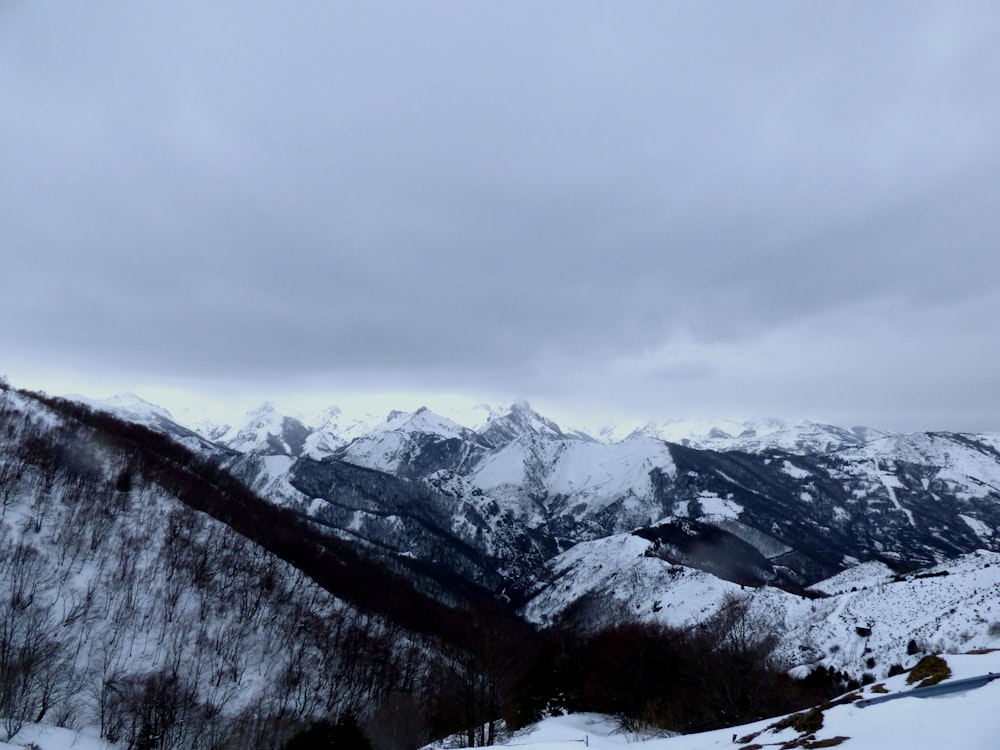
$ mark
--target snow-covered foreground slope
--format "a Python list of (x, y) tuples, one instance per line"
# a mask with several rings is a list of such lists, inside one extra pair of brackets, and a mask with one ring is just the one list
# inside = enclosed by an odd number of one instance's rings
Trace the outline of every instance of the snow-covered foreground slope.
[(578, 545), (550, 561), (522, 612), (529, 620), (546, 626), (563, 620), (594, 629), (632, 619), (658, 621), (680, 628), (695, 626), (713, 615), (729, 596), (748, 600), (752, 615), (781, 638), (777, 655), (786, 666), (804, 670), (821, 665), (837, 668), (860, 678), (866, 674), (882, 678), (893, 665), (910, 666), (923, 652), (953, 652), (1000, 646), (1000, 553), (980, 551), (920, 572), (899, 577), (882, 564), (865, 564), (813, 587), (831, 595), (825, 598), (804, 598), (773, 587), (749, 588), (661, 558), (653, 542), (627, 533)]
[(118, 745), (112, 744), (95, 736), (89, 732), (80, 732), (43, 724), (30, 724), (22, 728), (20, 732), (7, 743), (0, 741), (0, 750), (24, 750), (33, 746), (45, 750), (118, 750)]
[[(709, 750), (721, 748), (841, 747), (845, 750), (987, 750), (998, 747), (1000, 733), (1000, 679), (983, 686), (937, 697), (906, 697), (862, 708), (849, 702), (821, 710), (821, 726), (810, 733), (796, 730), (794, 726), (778, 728), (779, 716), (750, 724), (697, 734), (660, 738), (621, 731), (613, 720), (593, 714), (571, 715), (549, 718), (511, 738), (508, 743), (523, 750), (567, 750), (578, 747), (602, 750)], [(1000, 671), (1000, 651), (986, 654), (950, 656), (946, 658), (954, 681)], [(912, 686), (906, 684), (906, 675), (899, 675), (878, 684), (890, 694), (907, 692)], [(882, 695), (870, 686), (858, 692), (864, 699)]]
[[(862, 707), (849, 702), (823, 709), (821, 726), (808, 734), (789, 726), (780, 729), (782, 717), (774, 717), (750, 724), (689, 735), (662, 737), (624, 731), (612, 718), (594, 714), (572, 714), (549, 718), (518, 732), (502, 744), (530, 750), (567, 750), (578, 747), (608, 750), (708, 750), (719, 748), (781, 747), (798, 742), (798, 747), (811, 747), (807, 742), (822, 743), (812, 747), (839, 747), (849, 750), (988, 750), (995, 748), (1000, 726), (996, 706), (1000, 704), (1000, 679), (985, 685), (935, 697), (922, 698), (905, 696), (879, 704)], [(115, 750), (116, 746), (87, 734), (41, 725), (26, 725), (11, 743), (0, 742), (0, 750), (22, 750), (28, 742), (46, 750)], [(943, 684), (1000, 671), (1000, 652), (945, 657), (952, 674)], [(906, 675), (899, 675), (855, 693), (862, 699), (909, 693)]]

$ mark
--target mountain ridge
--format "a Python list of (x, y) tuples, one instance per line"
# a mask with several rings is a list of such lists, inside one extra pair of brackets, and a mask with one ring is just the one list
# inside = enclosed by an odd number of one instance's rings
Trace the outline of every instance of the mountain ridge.
[[(335, 528), (347, 538), (378, 549), (403, 550), (407, 539), (424, 539), (428, 549), (443, 549), (457, 543), (475, 548), (491, 565), (476, 565), (472, 580), (497, 580), (497, 590), (527, 591), (547, 559), (576, 544), (677, 519), (691, 519), (708, 548), (731, 533), (764, 555), (767, 581), (793, 587), (811, 584), (859, 561), (883, 559), (901, 566), (926, 566), (980, 547), (1000, 550), (1000, 436), (934, 432), (899, 435), (862, 428), (840, 428), (807, 421), (793, 426), (780, 421), (722, 423), (740, 434), (721, 432), (717, 421), (698, 421), (694, 437), (673, 443), (662, 440), (663, 429), (648, 425), (610, 443), (561, 427), (522, 401), (488, 412), (485, 422), (474, 430), (426, 409), (391, 413), (388, 418), (339, 438), (335, 430), (311, 430), (295, 417), (279, 414), (272, 405), (251, 414), (247, 428), (230, 430), (231, 439), (221, 441), (223, 466), (271, 499)], [(372, 505), (334, 513), (330, 496), (305, 479), (338, 463), (361, 467), (405, 480), (415, 503), (433, 509), (439, 520), (430, 528), (420, 515)], [(328, 423), (342, 419), (342, 411), (328, 409)]]

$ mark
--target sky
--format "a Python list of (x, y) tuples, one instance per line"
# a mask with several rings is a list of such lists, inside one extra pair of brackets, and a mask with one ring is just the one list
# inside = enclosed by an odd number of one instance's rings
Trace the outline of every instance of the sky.
[(1000, 430), (1000, 4), (993, 2), (850, 1), (666, 2), (300, 2), (95, 0), (77, 8), (52, 0), (0, 2), (0, 371), (17, 387), (101, 397), (128, 390), (169, 407), (199, 403), (230, 412), (266, 399), (293, 404), (373, 404), (405, 409), (528, 398), (539, 410), (573, 421), (768, 416), (901, 430)]

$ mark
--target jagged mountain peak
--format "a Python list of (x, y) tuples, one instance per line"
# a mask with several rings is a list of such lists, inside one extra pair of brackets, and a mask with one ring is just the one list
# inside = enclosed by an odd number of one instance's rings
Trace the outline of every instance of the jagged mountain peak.
[(487, 442), (495, 447), (504, 446), (525, 435), (558, 440), (584, 440), (593, 441), (592, 437), (580, 431), (565, 431), (554, 421), (535, 411), (526, 399), (518, 399), (505, 408), (492, 411), (485, 425), (478, 430), (479, 435)]
[(487, 446), (477, 433), (426, 408), (421, 408), (413, 412), (392, 412), (387, 421), (357, 437), (334, 454), (346, 462), (409, 478), (422, 477), (430, 466), (452, 470), (466, 468), (480, 458)]
[(247, 412), (243, 425), (231, 427), (220, 439), (223, 444), (242, 453), (262, 455), (283, 455), (296, 456), (301, 454), (310, 431), (304, 423), (302, 415), (281, 411), (273, 401), (265, 401), (257, 407)]
[(336, 424), (344, 417), (343, 411), (338, 405), (331, 405), (314, 414), (308, 421), (309, 425), (314, 428), (319, 429), (329, 424)]
[(398, 431), (433, 434), (448, 438), (455, 437), (466, 438), (472, 435), (473, 431), (448, 418), (433, 412), (424, 405), (412, 412), (396, 411), (391, 411), (385, 423), (372, 432)]
[(256, 407), (247, 411), (245, 418), (247, 422), (260, 419), (271, 418), (275, 416), (293, 416), (301, 420), (301, 415), (291, 410), (281, 408), (273, 401), (269, 400), (265, 400)]
[(228, 441), (232, 439), (239, 433), (249, 429), (256, 430), (269, 427), (280, 428), (281, 421), (287, 416), (294, 418), (301, 422), (300, 415), (293, 415), (280, 409), (273, 401), (268, 400), (247, 411), (240, 422), (232, 426), (229, 433), (225, 436), (224, 440)]
[(532, 409), (528, 400), (521, 398), (523, 399), (518, 399), (512, 402), (510, 406), (509, 411), (513, 413), (531, 414)]

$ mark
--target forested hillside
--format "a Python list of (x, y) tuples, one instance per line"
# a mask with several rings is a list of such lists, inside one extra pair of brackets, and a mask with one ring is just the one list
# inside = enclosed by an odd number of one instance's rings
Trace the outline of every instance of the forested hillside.
[(82, 405), (4, 387), (0, 395), (0, 714), (3, 738), (13, 738), (28, 721), (91, 728), (123, 748), (279, 748), (317, 721), (356, 721), (376, 750), (410, 750), (433, 738), (460, 731), (469, 745), (483, 745), (549, 710), (605, 710), (628, 722), (652, 720), (679, 728), (702, 727), (804, 705), (843, 686), (841, 677), (825, 673), (811, 683), (793, 681), (775, 660), (772, 634), (734, 639), (748, 612), (738, 602), (696, 630), (646, 626), (595, 633), (534, 629), (499, 603), (449, 592), (462, 606), (450, 606), (417, 591), (408, 580), (291, 511), (266, 502), (211, 461), (160, 434)]
[[(298, 728), (314, 720), (352, 715), (394, 733), (402, 723), (411, 741), (470, 724), (483, 699), (474, 690), (483, 671), (465, 647), (483, 620), (451, 610), (415, 592), (406, 581), (355, 554), (344, 542), (324, 536), (289, 513), (258, 499), (237, 481), (163, 436), (76, 404), (5, 390), (0, 395), (0, 697), (1, 738), (13, 736), (26, 721), (45, 721), (64, 726), (97, 725), (103, 737), (130, 747), (185, 748), (276, 747)], [(488, 699), (498, 703), (498, 687)]]

